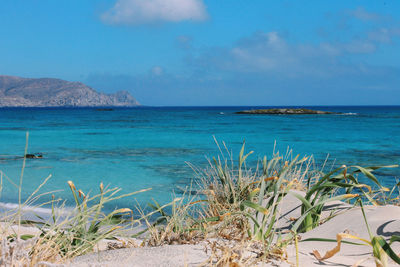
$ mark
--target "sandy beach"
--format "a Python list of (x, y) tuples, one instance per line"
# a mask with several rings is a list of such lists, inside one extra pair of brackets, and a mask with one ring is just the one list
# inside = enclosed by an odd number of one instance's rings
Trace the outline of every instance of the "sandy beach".
[[(70, 264), (74, 266), (167, 266), (212, 266), (208, 260), (210, 256), (209, 242), (202, 242), (195, 245), (169, 245), (157, 247), (150, 247), (128, 248), (116, 250), (103, 251), (99, 253), (93, 253), (75, 258)], [(312, 241), (300, 242), (299, 241), (299, 266), (375, 266), (372, 254), (372, 248), (368, 246), (359, 246), (347, 244), (343, 244), (339, 253), (328, 260), (320, 262), (311, 254), (314, 249), (318, 250), (322, 255), (327, 251), (335, 247), (336, 243)], [(310, 238), (326, 238), (335, 239), (338, 233), (350, 233), (362, 238), (369, 239), (368, 232), (360, 208), (347, 209), (348, 203), (338, 202), (329, 203), (324, 213), (325, 217), (333, 210), (337, 211), (338, 215), (316, 228), (306, 233), (300, 235), (302, 240)], [(394, 234), (400, 234), (400, 207), (390, 205), (377, 207), (371, 206), (365, 207), (368, 222), (374, 235), (380, 235), (387, 238)], [(289, 195), (281, 204), (279, 223), (280, 227), (287, 227), (291, 217), (300, 216), (300, 201)], [(296, 250), (294, 245), (289, 245), (287, 249), (288, 257), (287, 261), (260, 262), (256, 266), (295, 266), (296, 260)], [(400, 251), (400, 244), (396, 243), (392, 246), (395, 251)], [(391, 262), (389, 266), (395, 266), (395, 262)]]
[(1, 0), (0, 9), (0, 267), (202, 267), (245, 267), (249, 266), (282, 267), (387, 267), (400, 265), (400, 1), (242, 0), (57, 0)]

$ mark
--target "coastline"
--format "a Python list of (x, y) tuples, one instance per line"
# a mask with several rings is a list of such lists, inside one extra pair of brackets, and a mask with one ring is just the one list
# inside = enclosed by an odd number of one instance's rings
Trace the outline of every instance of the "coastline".
[[(238, 151), (243, 140), (247, 140), (250, 146), (257, 154), (249, 164), (256, 168), (256, 159), (264, 154), (270, 157), (276, 143), (276, 151), (286, 151), (288, 147), (293, 149), (293, 153), (304, 155), (314, 155), (318, 165), (321, 167), (329, 154), (328, 166), (346, 164), (358, 165), (371, 164), (386, 165), (398, 163), (397, 137), (400, 131), (396, 122), (400, 113), (400, 108), (376, 107), (336, 107), (333, 111), (357, 113), (359, 115), (327, 115), (327, 117), (306, 117), (236, 116), (234, 112), (243, 108), (233, 108), (219, 107), (211, 108), (175, 107), (161, 108), (145, 107), (147, 108), (120, 109), (104, 112), (91, 109), (78, 109), (2, 110), (1, 118), (0, 149), (4, 155), (0, 157), (0, 168), (11, 178), (19, 177), (21, 162), (12, 159), (23, 156), (25, 131), (31, 131), (31, 139), (29, 153), (43, 153), (43, 159), (38, 160), (32, 159), (27, 162), (26, 183), (35, 185), (44, 177), (50, 174), (55, 175), (47, 185), (49, 191), (63, 189), (68, 180), (85, 181), (78, 185), (85, 191), (95, 188), (99, 181), (121, 187), (128, 192), (141, 188), (153, 187), (159, 202), (167, 202), (177, 185), (185, 187), (194, 175), (185, 162), (189, 162), (197, 166), (207, 164), (207, 159), (219, 153), (212, 136), (215, 135), (220, 141), (224, 141), (233, 151)], [(393, 186), (396, 177), (400, 177), (400, 170), (392, 169), (377, 174), (378, 178), (387, 187)], [(14, 190), (3, 191), (9, 202), (16, 202)], [(68, 190), (55, 194), (63, 199), (72, 200)], [(144, 204), (152, 199), (149, 193), (139, 197), (139, 202)], [(371, 124), (379, 127), (380, 131), (370, 131)], [(390, 136), (385, 132), (392, 132)]]
[(306, 1), (119, 0), (67, 1), (10, 0), (1, 2), (0, 81), (0, 267), (326, 267), (400, 267), (400, 52), (400, 1)]
[[(89, 178), (80, 180), (77, 172), (69, 177), (78, 177), (76, 186), (71, 180), (58, 176), (47, 192), (68, 185), (62, 196), (76, 206), (66, 207), (66, 216), (58, 212), (58, 203), (50, 199), (51, 209), (43, 208), (39, 200), (31, 207), (22, 206), (21, 213), (2, 224), (3, 236), (10, 251), (19, 246), (21, 261), (39, 262), (43, 261), (58, 264), (83, 264), (101, 259), (99, 265), (128, 265), (123, 260), (130, 259), (133, 254), (141, 265), (148, 264), (174, 266), (181, 262), (198, 264), (187, 260), (204, 259), (212, 264), (223, 266), (229, 263), (247, 266), (250, 261), (256, 264), (295, 264), (296, 258), (310, 266), (321, 264), (310, 252), (317, 246), (322, 257), (325, 252), (335, 246), (335, 242), (303, 241), (308, 238), (326, 238), (335, 239), (336, 234), (348, 231), (367, 240), (366, 231), (358, 231), (365, 225), (360, 209), (363, 200), (367, 204), (383, 205), (375, 208), (364, 207), (368, 220), (374, 232), (388, 242), (389, 238), (398, 234), (396, 230), (399, 218), (391, 215), (399, 209), (395, 194), (386, 196), (385, 182), (396, 174), (395, 166), (375, 166), (341, 165), (337, 163), (327, 166), (316, 164), (312, 157), (296, 156), (292, 150), (287, 149), (287, 154), (279, 154), (275, 149), (263, 158), (256, 154), (248, 158), (259, 144), (252, 145), (247, 153), (243, 142), (234, 145), (232, 150), (237, 152), (238, 157), (228, 149), (214, 159), (210, 158), (206, 167), (195, 160), (191, 175), (197, 180), (178, 179), (189, 174), (173, 161), (208, 154), (215, 150), (200, 150), (197, 145), (205, 140), (193, 138), (202, 130), (208, 135), (208, 129), (200, 129), (179, 139), (180, 144), (171, 144), (169, 137), (177, 138), (177, 133), (189, 126), (180, 127), (177, 120), (173, 127), (164, 119), (181, 113), (174, 109), (166, 118), (161, 116), (166, 111), (150, 109), (152, 118), (158, 119), (160, 124), (144, 145), (131, 136), (115, 142), (104, 142), (110, 138), (127, 136), (121, 133), (137, 131), (141, 137), (145, 128), (155, 124), (153, 120), (133, 118), (136, 114), (129, 109), (122, 112), (117, 111), (97, 112), (99, 119), (114, 123), (108, 134), (100, 134), (98, 121), (88, 127), (84, 122), (65, 121), (65, 125), (54, 121), (53, 113), (46, 126), (31, 124), (49, 135), (55, 127), (64, 127), (68, 132), (62, 136), (64, 146), (58, 152), (50, 147), (61, 143), (56, 141), (44, 150), (42, 159), (26, 158), (27, 168), (22, 185), (30, 187), (19, 192), (29, 192), (33, 186), (32, 172), (38, 176), (44, 165), (52, 168), (58, 163), (64, 170), (79, 166), (79, 172), (85, 167), (97, 177), (100, 173), (105, 176), (97, 166), (112, 166), (122, 178), (106, 180)], [(159, 196), (160, 192), (173, 192), (168, 183), (178, 186), (196, 183), (197, 188), (180, 189), (174, 199), (149, 201), (150, 210), (136, 210), (135, 199), (153, 185), (156, 189), (141, 199)], [(243, 120), (231, 114), (220, 114), (216, 110), (196, 111), (189, 109), (182, 114), (182, 123), (195, 116), (202, 116), (199, 121), (209, 121), (210, 113), (220, 124), (221, 130), (226, 130), (227, 120), (239, 121)], [(323, 262), (348, 264), (352, 261), (362, 260), (362, 254), (371, 256), (371, 247), (365, 246), (365, 250), (357, 250), (347, 243), (339, 253)], [(348, 124), (354, 116), (360, 121), (369, 121), (371, 115), (358, 115), (345, 117), (300, 119), (300, 125), (325, 121), (327, 128), (332, 121)], [(271, 118), (255, 118), (253, 123), (263, 126), (259, 120), (265, 120), (269, 123), (288, 124), (278, 131), (283, 137), (295, 121), (289, 117)], [(42, 222), (32, 220), (22, 232), (16, 228), (21, 219), (33, 220), (39, 211)], [(138, 162), (142, 168), (146, 160), (150, 160), (149, 170), (154, 172), (137, 172), (131, 168)], [(154, 136), (169, 144), (163, 147), (154, 146)], [(154, 253), (162, 255), (174, 255), (172, 261), (161, 257), (154, 261)], [(20, 208), (14, 203), (0, 203), (0, 208)], [(34, 150), (28, 152), (41, 153), (45, 143), (36, 144)], [(380, 113), (372, 118), (386, 122), (387, 114)], [(350, 211), (343, 211), (343, 205), (355, 205)], [(398, 242), (391, 245), (394, 251), (399, 251)], [(391, 162), (391, 157), (383, 157), (377, 159)], [(305, 144), (310, 145), (307, 138), (315, 135), (305, 135)], [(63, 116), (72, 118), (69, 109)], [(330, 219), (331, 211), (340, 213)], [(84, 116), (92, 120), (92, 111)], [(116, 252), (107, 251), (113, 249), (128, 249)], [(374, 264), (373, 258), (363, 264)], [(199, 198), (189, 195), (200, 192)], [(117, 135), (112, 129), (122, 129)], [(315, 145), (325, 144), (317, 139)], [(104, 186), (102, 180), (106, 183), (116, 187)], [(160, 180), (156, 173), (165, 175)], [(17, 166), (15, 160), (8, 166)], [(12, 134), (16, 129), (10, 129), (8, 134)], [(160, 137), (159, 132), (169, 132)], [(71, 143), (64, 142), (72, 136)], [(181, 258), (186, 253), (190, 258)], [(75, 148), (68, 151), (70, 144)], [(125, 129), (128, 124), (134, 128)], [(224, 147), (217, 142), (217, 148)], [(95, 147), (104, 143), (105, 147)], [(6, 159), (3, 164), (10, 164)]]
[[(7, 240), (2, 250), (11, 252), (5, 259), (6, 264), (15, 264), (15, 260), (32, 264), (51, 264), (83, 266), (180, 266), (315, 266), (327, 263), (335, 265), (361, 263), (365, 266), (390, 267), (390, 260), (400, 263), (400, 258), (391, 252), (400, 250), (400, 245), (391, 243), (392, 239), (400, 241), (400, 209), (397, 198), (389, 194), (372, 173), (377, 169), (399, 167), (391, 166), (361, 167), (344, 165), (326, 174), (313, 169), (313, 159), (308, 157), (292, 157), (290, 152), (283, 157), (276, 154), (268, 162), (266, 156), (261, 163), (262, 169), (254, 171), (246, 167), (246, 160), (253, 152), (245, 153), (244, 142), (236, 165), (230, 166), (215, 158), (208, 168), (200, 170), (199, 196), (186, 195), (174, 198), (170, 203), (160, 204), (155, 200), (148, 204), (154, 211), (149, 212), (137, 207), (141, 217), (134, 220), (132, 208), (118, 208), (110, 212), (103, 210), (105, 203), (139, 194), (150, 190), (144, 189), (122, 195), (119, 188), (110, 188), (99, 183), (99, 193), (91, 196), (75, 186), (71, 180), (67, 182), (76, 204), (73, 210), (65, 210), (64, 203), (59, 206), (53, 196), (50, 213), (48, 209), (30, 207), (35, 195), (51, 176), (45, 180), (22, 205), (18, 206), (9, 203), (2, 206), (18, 208), (13, 215), (1, 213), (2, 217), (0, 226), (3, 240)], [(361, 184), (354, 176), (359, 174), (364, 175), (376, 189), (366, 184)], [(340, 245), (340, 238), (355, 239), (356, 243)], [(36, 211), (47, 213), (47, 218), (38, 217)], [(25, 220), (32, 214), (41, 220)], [(379, 240), (384, 243), (378, 245), (372, 240)], [(352, 247), (361, 245), (363, 241), (368, 246)], [(335, 250), (335, 238), (338, 242)], [(150, 220), (155, 215), (156, 220)]]
[[(211, 252), (213, 241), (228, 246), (234, 246), (235, 244), (227, 240), (211, 238), (192, 244), (166, 245), (154, 247), (142, 246), (142, 239), (120, 237), (115, 240), (102, 240), (96, 248), (96, 252), (74, 258), (71, 262), (59, 266), (107, 266), (208, 266), (213, 256)], [(360, 208), (352, 208), (344, 202), (335, 201), (328, 204), (329, 208), (325, 212), (325, 217), (336, 207), (341, 206), (342, 210), (332, 219), (322, 224), (311, 231), (300, 235), (300, 241), (298, 247), (300, 266), (321, 266), (321, 262), (319, 262), (311, 253), (316, 249), (322, 254), (333, 248), (336, 244), (331, 242), (301, 241), (314, 238), (326, 238), (335, 239), (337, 234), (344, 231), (368, 240), (368, 234)], [(374, 234), (388, 235), (386, 234), (397, 232), (400, 227), (400, 207), (391, 205), (377, 207), (371, 206), (365, 207), (369, 224)], [(375, 266), (374, 260), (370, 255), (370, 248), (363, 246), (356, 246), (348, 244), (342, 244), (340, 252), (324, 264), (351, 266), (358, 262), (363, 266)], [(279, 226), (285, 228), (290, 222), (290, 218), (299, 216), (301, 202), (293, 196), (289, 196), (281, 202), (280, 209)], [(276, 259), (271, 259), (267, 262), (260, 262), (253, 266), (294, 266), (296, 262), (296, 245), (289, 245), (287, 249), (288, 256), (286, 260), (280, 261)], [(39, 235), (40, 231), (36, 227), (13, 226), (13, 232), (23, 234)], [(242, 253), (247, 253), (247, 257), (251, 257), (253, 252), (250, 248), (242, 248)], [(400, 244), (395, 244), (392, 248), (396, 251), (400, 251)]]

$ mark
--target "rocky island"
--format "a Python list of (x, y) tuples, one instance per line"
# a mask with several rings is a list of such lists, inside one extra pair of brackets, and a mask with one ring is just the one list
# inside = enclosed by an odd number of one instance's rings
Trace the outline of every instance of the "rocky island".
[(49, 78), (41, 78), (35, 79), (0, 75), (0, 107), (100, 107), (109, 106), (130, 107), (139, 105), (135, 98), (127, 91), (120, 91), (113, 94), (107, 94), (98, 92), (90, 87), (80, 82), (72, 82), (59, 79)]
[(305, 108), (274, 108), (270, 109), (261, 109), (247, 110), (236, 112), (236, 114), (263, 114), (282, 115), (292, 115), (313, 114), (337, 114), (337, 113), (325, 111), (307, 109)]

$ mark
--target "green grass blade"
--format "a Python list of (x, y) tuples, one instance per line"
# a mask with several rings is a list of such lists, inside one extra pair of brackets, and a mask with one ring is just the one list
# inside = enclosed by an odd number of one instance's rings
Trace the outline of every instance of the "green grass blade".
[(257, 204), (250, 201), (246, 201), (248, 200), (242, 202), (243, 204), (244, 205), (253, 209), (265, 215), (267, 215), (269, 213), (268, 209), (265, 208)]
[(400, 236), (396, 235), (393, 235), (390, 239), (389, 244), (392, 244), (394, 242), (400, 242)]
[(368, 170), (367, 169), (360, 166), (351, 166), (358, 169), (359, 170), (368, 178), (380, 187), (382, 187), (382, 186), (374, 175)]
[(290, 194), (291, 194), (297, 198), (303, 203), (307, 210), (310, 209), (312, 209), (312, 206), (310, 202), (301, 195), (297, 193), (294, 192), (290, 192)]
[[(320, 238), (308, 238), (306, 239), (298, 241), (301, 242), (307, 242), (311, 241), (326, 242), (330, 242), (337, 243), (337, 241), (336, 239)], [(349, 241), (341, 240), (341, 243), (349, 244), (353, 245), (357, 245), (368, 246), (367, 244), (359, 243), (357, 243)]]
[(399, 264), (400, 264), (400, 257), (394, 252), (389, 244), (380, 236), (376, 236), (371, 240), (373, 245), (378, 244), (392, 260)]

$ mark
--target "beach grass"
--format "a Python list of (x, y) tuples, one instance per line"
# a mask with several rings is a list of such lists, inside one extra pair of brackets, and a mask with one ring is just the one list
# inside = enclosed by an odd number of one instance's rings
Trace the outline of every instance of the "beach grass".
[[(133, 219), (131, 208), (121, 208), (108, 212), (103, 211), (104, 205), (115, 200), (128, 197), (150, 190), (146, 189), (126, 194), (118, 194), (121, 189), (104, 187), (101, 183), (99, 187), (99, 193), (93, 196), (86, 195), (80, 190), (76, 188), (73, 182), (69, 181), (68, 184), (75, 200), (75, 208), (66, 209), (65, 202), (61, 202), (54, 199), (50, 202), (52, 212), (48, 219), (38, 217), (37, 221), (23, 219), (23, 206), (28, 204), (23, 203), (15, 210), (8, 211), (7, 215), (1, 217), (2, 229), (1, 263), (10, 266), (35, 266), (47, 262), (63, 263), (74, 257), (94, 251), (99, 242), (126, 236), (125, 231), (138, 225), (141, 219)], [(27, 226), (35, 228), (34, 234), (22, 234)], [(28, 206), (34, 209), (36, 203), (32, 202)]]
[[(353, 200), (353, 204), (349, 205), (348, 210), (364, 201), (378, 205), (374, 198), (377, 192), (382, 195), (389, 191), (389, 196), (385, 198), (393, 201), (394, 188), (390, 191), (382, 186), (373, 174), (375, 170), (386, 167), (392, 168), (398, 166), (375, 166), (371, 167), (351, 166), (342, 166), (327, 173), (311, 168), (314, 166), (312, 157), (305, 157), (301, 159), (297, 156), (293, 156), (290, 150), (284, 157), (275, 152), (269, 161), (265, 156), (254, 171), (246, 166), (246, 160), (253, 152), (245, 153), (244, 143), (237, 160), (233, 159), (232, 154), (226, 149), (228, 157), (222, 155), (209, 161), (209, 167), (205, 169), (192, 167), (200, 177), (199, 187), (201, 194), (198, 201), (189, 203), (199, 206), (194, 209), (199, 213), (196, 220), (191, 214), (186, 220), (182, 220), (183, 213), (179, 213), (180, 220), (188, 223), (181, 224), (174, 233), (181, 237), (188, 232), (202, 232), (195, 235), (210, 239), (224, 240), (221, 244), (217, 242), (213, 244), (215, 262), (224, 262), (228, 259), (232, 259), (231, 251), (245, 250), (249, 247), (257, 247), (260, 253), (253, 255), (253, 259), (239, 259), (243, 262), (262, 260), (267, 260), (272, 258), (286, 260), (285, 248), (290, 244), (298, 245), (298, 234), (309, 231), (330, 219), (334, 217), (335, 213), (323, 218), (322, 213), (326, 205), (334, 201), (346, 201)], [(301, 215), (297, 218), (293, 218), (293, 223), (289, 229), (281, 230), (278, 225), (279, 208), (282, 201), (289, 194), (294, 196), (301, 202)], [(359, 182), (360, 176), (364, 176), (364, 180), (369, 181), (372, 186)], [(167, 216), (163, 218), (168, 218), (167, 223), (175, 221), (174, 216)], [(391, 245), (376, 241), (375, 246), (382, 245), (386, 247)], [(225, 244), (226, 240), (235, 241), (235, 245)], [(181, 205), (187, 215), (188, 205)], [(298, 193), (294, 189), (301, 189), (303, 193)], [(380, 257), (378, 253), (373, 253), (375, 257)], [(326, 260), (321, 256), (319, 260)], [(398, 238), (394, 237), (393, 243)], [(191, 240), (196, 243), (196, 238)]]
[[(284, 156), (275, 151), (271, 158), (264, 157), (252, 169), (246, 162), (253, 152), (246, 152), (244, 143), (236, 158), (223, 143), (222, 148), (217, 142), (221, 155), (210, 160), (207, 168), (196, 167), (192, 165), (196, 178), (182, 196), (174, 196), (170, 203), (161, 204), (154, 200), (149, 205), (151, 212), (139, 206), (120, 208), (108, 212), (104, 210), (104, 205), (113, 201), (133, 196), (151, 189), (145, 189), (126, 194), (120, 194), (121, 188), (112, 188), (99, 183), (98, 193), (91, 195), (82, 191), (70, 180), (67, 184), (73, 197), (75, 205), (72, 209), (66, 210), (65, 201), (53, 198), (50, 202), (40, 203), (41, 197), (55, 192), (38, 193), (51, 176), (47, 177), (39, 187), (23, 202), (21, 196), (26, 158), (24, 156), (21, 174), (18, 184), (19, 199), (18, 208), (0, 214), (2, 242), (0, 248), (1, 264), (12, 266), (33, 266), (48, 263), (64, 263), (75, 257), (96, 251), (100, 242), (107, 240), (118, 240), (122, 238), (142, 238), (144, 246), (157, 246), (175, 244), (194, 244), (200, 242), (208, 242), (212, 254), (205, 265), (228, 266), (245, 266), (262, 261), (276, 260), (284, 261), (288, 258), (286, 249), (288, 245), (294, 244), (298, 254), (299, 234), (312, 230), (333, 217), (334, 213), (327, 217), (322, 216), (326, 204), (338, 200), (345, 201), (354, 200), (348, 208), (357, 205), (361, 207), (366, 225), (368, 224), (363, 208), (363, 202), (376, 205), (397, 203), (398, 197), (395, 192), (399, 187), (399, 183), (391, 190), (384, 188), (372, 172), (380, 168), (397, 166), (364, 167), (356, 166), (342, 166), (326, 173), (316, 168), (312, 157), (296, 157), (289, 149)], [(391, 242), (398, 242), (400, 237), (393, 235), (388, 242), (380, 236), (373, 236), (369, 230), (371, 239), (365, 242), (371, 245), (377, 266), (387, 266), (387, 255), (396, 262), (400, 262), (396, 254), (391, 248)], [(280, 211), (282, 203), (290, 194), (301, 202), (301, 214), (285, 227), (279, 224)], [(36, 221), (24, 220), (24, 207), (40, 207), (44, 205), (51, 205), (51, 214), (49, 218)], [(341, 239), (351, 237), (348, 235), (339, 235), (337, 240), (319, 240), (337, 242), (339, 246), (322, 257), (318, 252), (313, 253), (318, 260), (323, 261), (331, 257), (340, 250)], [(27, 225), (34, 227), (33, 233), (27, 234), (20, 230)], [(145, 225), (145, 229), (132, 234), (132, 229), (136, 229), (140, 225)], [(371, 182), (367, 185), (359, 182), (360, 175)], [(133, 218), (135, 208), (140, 217)], [(26, 156), (28, 141), (28, 134), (25, 152)], [(191, 194), (194, 188), (198, 194)], [(5, 177), (2, 172), (1, 181)]]

